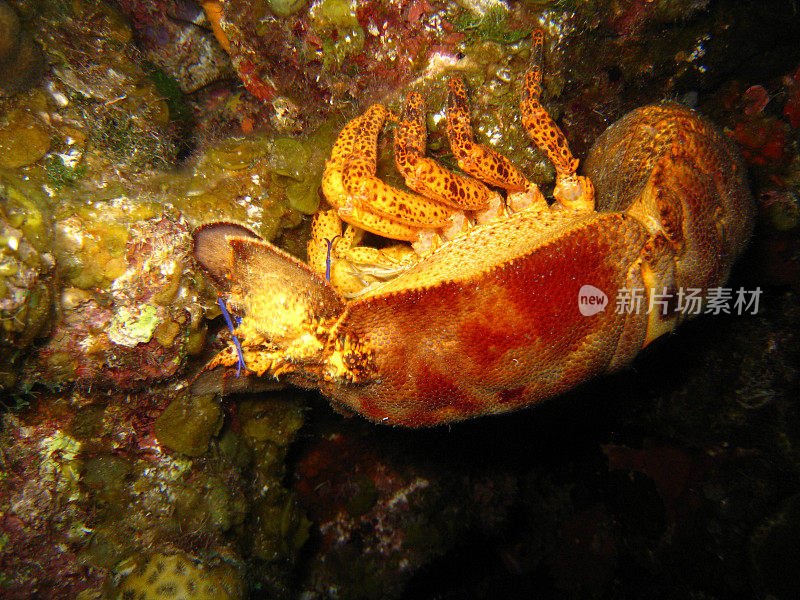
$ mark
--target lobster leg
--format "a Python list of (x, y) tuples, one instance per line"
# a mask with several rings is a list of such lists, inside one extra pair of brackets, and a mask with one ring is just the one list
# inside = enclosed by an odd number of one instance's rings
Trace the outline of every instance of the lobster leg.
[[(487, 147), (475, 142), (470, 121), (470, 108), (463, 81), (459, 77), (450, 78), (447, 105), (447, 132), (451, 148), (458, 161), (459, 166), (466, 172), (489, 184), (503, 188), (507, 191), (506, 206), (513, 212), (534, 206), (540, 209), (547, 209), (548, 205), (537, 185), (531, 182), (504, 156)], [(475, 214), (476, 221), (482, 224), (499, 215), (503, 211), (502, 203), (492, 202), (487, 208)]]
[[(412, 241), (418, 239), (420, 227), (414, 227), (392, 219), (378, 216), (357, 205), (345, 185), (344, 176), (354, 154), (357, 138), (361, 135), (362, 125), (367, 115), (363, 115), (348, 122), (340, 133), (332, 149), (331, 158), (327, 161), (321, 184), (322, 190), (329, 203), (341, 213), (346, 214), (348, 222), (377, 234), (394, 239)], [(324, 266), (325, 251), (323, 247), (325, 235), (316, 242), (315, 256), (322, 256), (321, 262)], [(326, 222), (320, 229), (327, 229), (331, 225)], [(384, 188), (389, 186), (379, 182)], [(375, 149), (372, 152), (374, 162)], [(374, 175), (374, 163), (371, 171)], [(320, 266), (315, 263), (315, 270)], [(352, 178), (347, 181), (352, 184)]]
[[(354, 141), (352, 153), (342, 174), (342, 182), (353, 207), (361, 208), (382, 217), (418, 228), (429, 227), (441, 227), (448, 224), (453, 209), (433, 200), (394, 188), (375, 176), (377, 157), (377, 139), (389, 113), (383, 105), (374, 105), (364, 114), (360, 133)], [(386, 236), (382, 230), (374, 232)], [(387, 235), (396, 239), (404, 239), (391, 235)], [(367, 225), (362, 227), (371, 230)]]
[(381, 249), (360, 245), (364, 230), (349, 225), (344, 231), (336, 209), (317, 213), (313, 220), (311, 238), (308, 243), (308, 265), (313, 271), (324, 276), (337, 291), (346, 297), (354, 296), (362, 292), (372, 283), (381, 282), (396, 275), (418, 259), (418, 255), (408, 245), (400, 244)]
[(335, 239), (342, 237), (342, 222), (336, 210), (318, 212), (314, 217), (312, 224), (311, 237), (307, 246), (307, 252), (308, 264), (311, 269), (320, 274), (324, 274), (329, 269), (330, 259), (330, 247)]
[[(525, 75), (520, 106), (524, 126), (536, 145), (545, 152), (555, 168), (557, 173), (554, 197), (559, 204), (566, 208), (588, 211), (594, 210), (594, 189), (589, 178), (576, 175), (579, 160), (571, 155), (566, 137), (547, 112), (540, 102), (542, 73), (540, 66), (534, 64)], [(540, 30), (533, 33), (533, 56), (540, 55), (543, 43), (543, 34)]]
[(526, 190), (530, 184), (520, 170), (515, 167), (508, 158), (485, 146), (475, 142), (470, 121), (470, 108), (463, 80), (457, 76), (449, 79), (449, 92), (447, 100), (447, 131), (452, 151), (458, 161), (459, 167), (469, 174), (491, 185), (503, 188), (510, 193)]
[(410, 93), (407, 99), (403, 114), (395, 132), (395, 160), (398, 171), (403, 175), (408, 186), (417, 192), (447, 205), (464, 210), (474, 211), (486, 208), (492, 200), (495, 193), (479, 181), (456, 174), (446, 169), (430, 158), (424, 157), (427, 134), (424, 100), (419, 93)]

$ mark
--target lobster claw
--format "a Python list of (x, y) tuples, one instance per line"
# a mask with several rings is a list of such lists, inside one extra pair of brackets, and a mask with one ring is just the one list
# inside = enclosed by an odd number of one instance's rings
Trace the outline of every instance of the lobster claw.
[(224, 293), (229, 294), (228, 303), (235, 314), (242, 312), (257, 321), (272, 320), (274, 316), (268, 313), (269, 306), (278, 303), (304, 313), (305, 318), (320, 320), (337, 316), (344, 309), (344, 302), (323, 278), (300, 261), (269, 243), (248, 228), (237, 224), (225, 222), (216, 222), (201, 226), (194, 233), (194, 255), (197, 262), (214, 280)]
[[(207, 371), (219, 366), (229, 367), (236, 366), (237, 373), (242, 366), (255, 375), (291, 373), (306, 365), (320, 362), (326, 339), (326, 330), (322, 325), (336, 319), (344, 309), (344, 302), (324, 278), (293, 257), (275, 247), (244, 226), (225, 222), (206, 224), (194, 232), (194, 256), (201, 267), (216, 281), (226, 298), (220, 305), (242, 319), (232, 331), (233, 341), (206, 366)], [(248, 384), (227, 384), (223, 388), (249, 389)], [(230, 378), (230, 373), (226, 371), (224, 378)]]
[(229, 243), (230, 239), (239, 238), (263, 241), (260, 236), (245, 226), (227, 222), (216, 222), (203, 225), (196, 229), (193, 235), (193, 253), (197, 262), (212, 279), (227, 292), (230, 286), (233, 263), (232, 249)]

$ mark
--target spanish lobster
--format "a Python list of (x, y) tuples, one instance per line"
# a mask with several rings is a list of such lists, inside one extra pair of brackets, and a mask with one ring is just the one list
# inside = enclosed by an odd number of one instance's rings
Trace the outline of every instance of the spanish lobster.
[[(683, 105), (668, 103), (639, 108), (609, 127), (592, 146), (580, 176), (563, 134), (539, 103), (541, 72), (534, 66), (525, 76), (521, 109), (524, 126), (557, 167), (553, 205), (507, 159), (472, 140), (465, 89), (459, 78), (451, 80), (447, 129), (454, 154), (469, 177), (446, 170), (425, 156), (424, 106), (412, 93), (395, 132), (395, 159), (412, 192), (394, 189), (375, 177), (376, 141), (389, 112), (378, 104), (344, 127), (334, 147), (321, 186), (334, 210), (316, 216), (308, 266), (238, 225), (218, 222), (202, 226), (194, 233), (196, 261), (217, 281), (227, 299), (223, 306), (241, 318), (230, 344), (205, 367), (224, 368), (229, 381), (243, 365), (251, 377), (268, 375), (296, 385), (320, 389), (335, 406), (378, 422), (417, 428), (518, 409), (562, 393), (595, 376), (624, 367), (653, 339), (675, 328), (686, 315), (680, 309), (681, 289), (707, 291), (723, 285), (752, 232), (754, 210), (743, 165), (731, 143), (710, 123)], [(370, 280), (356, 292), (330, 275), (331, 261), (354, 270), (368, 263), (395, 268), (385, 281)], [(415, 249), (395, 259), (382, 250), (357, 245), (360, 229), (413, 243)], [(614, 311), (607, 300), (640, 289), (643, 306)], [(350, 224), (343, 234), (341, 219)]]

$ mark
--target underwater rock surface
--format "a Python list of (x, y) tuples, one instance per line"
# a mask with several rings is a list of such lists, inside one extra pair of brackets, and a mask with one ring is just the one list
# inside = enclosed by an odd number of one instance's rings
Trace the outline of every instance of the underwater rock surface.
[[(345, 0), (196, 2), (188, 0), (19, 0), (0, 4), (0, 168), (0, 595), (4, 598), (154, 598), (182, 594), (198, 598), (296, 598), (661, 597), (794, 598), (797, 591), (779, 574), (793, 571), (800, 485), (798, 410), (800, 254), (800, 22), (788, 3), (715, 1), (352, 2)], [(191, 230), (207, 220), (236, 220), (303, 259), (312, 215), (320, 208), (319, 179), (342, 123), (378, 100), (397, 112), (409, 90), (424, 93), (430, 111), (428, 153), (451, 168), (456, 164), (443, 137), (446, 76), (460, 72), (470, 90), (477, 137), (508, 155), (548, 193), (554, 170), (526, 138), (518, 119), (519, 78), (530, 62), (530, 31), (545, 29), (544, 102), (580, 158), (605, 126), (634, 107), (667, 98), (694, 105), (740, 144), (760, 210), (757, 234), (731, 285), (763, 289), (759, 314), (701, 318), (643, 353), (631, 371), (601, 380), (532, 411), (422, 432), (383, 429), (334, 414), (318, 397), (293, 389), (227, 396), (191, 395), (189, 385), (203, 363), (230, 339), (212, 287), (191, 259)], [(390, 143), (380, 143), (379, 174), (396, 185)], [(220, 4), (216, 37), (213, 13), (200, 4)]]
[(0, 4), (0, 98), (11, 96), (28, 88), (37, 83), (44, 73), (45, 64), (44, 55), (39, 45), (21, 21), (14, 6), (3, 0)]

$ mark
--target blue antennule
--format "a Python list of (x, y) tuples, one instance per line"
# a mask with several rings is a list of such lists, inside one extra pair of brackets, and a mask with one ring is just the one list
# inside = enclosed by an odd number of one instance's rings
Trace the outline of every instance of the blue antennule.
[[(240, 341), (234, 333), (235, 328), (230, 314), (227, 309), (225, 302), (222, 296), (218, 297), (218, 302), (227, 325), (231, 333), (232, 339), (238, 356), (237, 373), (237, 377), (240, 376), (242, 368), (248, 370), (244, 360)], [(237, 326), (241, 323), (241, 319), (236, 316)]]
[(336, 235), (332, 239), (324, 238), (327, 243), (326, 266), (326, 281), (330, 282), (331, 259), (332, 245), (335, 240), (342, 236)]

